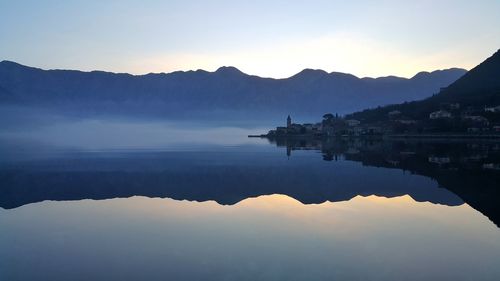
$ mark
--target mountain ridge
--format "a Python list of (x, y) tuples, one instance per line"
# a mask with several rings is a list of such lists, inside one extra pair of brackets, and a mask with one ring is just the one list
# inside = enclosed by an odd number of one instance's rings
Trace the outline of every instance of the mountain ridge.
[(261, 77), (247, 74), (232, 66), (223, 66), (213, 72), (201, 70), (191, 71), (177, 71), (169, 73), (151, 73), (138, 75), (100, 71), (63, 70), (59, 69), (47, 70), (27, 66), (9, 61), (1, 61), (0, 66), (0, 88), (6, 89), (0, 95), (0, 104), (29, 105), (55, 107), (80, 111), (127, 111), (123, 107), (131, 107), (130, 114), (134, 111), (163, 114), (167, 112), (173, 116), (177, 113), (225, 111), (241, 112), (245, 111), (247, 116), (266, 112), (280, 115), (289, 113), (316, 116), (325, 112), (347, 113), (365, 108), (427, 97), (438, 91), (466, 73), (466, 70), (455, 69), (436, 71), (413, 78), (392, 77), (388, 78), (360, 78), (348, 73), (334, 72), (329, 73), (322, 70), (306, 69), (288, 78), (278, 79)]
[(83, 70), (59, 68), (45, 68), (26, 65), (12, 60), (5, 59), (0, 61), (0, 64), (8, 64), (31, 69), (46, 71), (68, 71), (84, 73), (91, 73), (95, 72), (113, 74), (126, 74), (134, 77), (138, 77), (152, 75), (167, 75), (177, 73), (215, 73), (228, 70), (229, 69), (234, 70), (240, 73), (248, 76), (257, 77), (264, 79), (281, 80), (286, 80), (305, 72), (316, 72), (330, 75), (334, 74), (353, 76), (359, 79), (371, 79), (396, 78), (407, 80), (411, 80), (421, 73), (430, 74), (448, 71), (458, 71), (465, 74), (468, 70), (463, 68), (453, 67), (428, 71), (420, 71), (411, 77), (406, 77), (394, 75), (379, 76), (375, 77), (367, 76), (358, 76), (345, 72), (334, 71), (330, 72), (322, 69), (309, 68), (305, 68), (298, 72), (288, 77), (278, 78), (262, 76), (247, 73), (234, 66), (225, 65), (219, 67), (213, 71), (203, 69), (181, 70), (176, 70), (169, 72), (151, 72), (140, 74), (134, 74), (126, 72), (118, 72), (95, 69), (93, 70)]
[(418, 120), (423, 120), (427, 119), (430, 113), (441, 109), (442, 104), (458, 103), (461, 108), (471, 107), (480, 108), (487, 106), (496, 106), (500, 105), (500, 48), (495, 53), (462, 76), (448, 86), (443, 88), (433, 96), (420, 100), (404, 103), (388, 105), (380, 108), (373, 108), (349, 114), (347, 118), (353, 118), (369, 122), (374, 122), (387, 121), (389, 111), (399, 111), (407, 118)]

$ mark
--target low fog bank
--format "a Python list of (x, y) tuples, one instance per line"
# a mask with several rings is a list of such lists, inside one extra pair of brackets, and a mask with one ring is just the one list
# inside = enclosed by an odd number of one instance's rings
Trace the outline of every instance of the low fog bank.
[(95, 103), (84, 102), (80, 103), (56, 103), (32, 105), (18, 105), (6, 103), (0, 103), (0, 116), (14, 116), (17, 122), (22, 122), (27, 125), (35, 118), (40, 117), (44, 120), (55, 118), (86, 119), (93, 119), (112, 120), (116, 119), (148, 122), (150, 121), (161, 122), (165, 121), (179, 123), (201, 124), (205, 126), (216, 127), (225, 126), (242, 128), (273, 127), (283, 124), (288, 114), (301, 122), (317, 122), (325, 112), (319, 111), (313, 114), (289, 110), (254, 110), (249, 108), (241, 109), (230, 109), (214, 108), (202, 110), (191, 108), (186, 108), (180, 105), (157, 102), (140, 103), (124, 102), (119, 103), (109, 102), (101, 102)]
[(245, 119), (243, 114), (223, 114), (219, 112), (212, 114), (206, 113), (183, 118), (169, 119), (164, 117), (129, 114), (85, 114), (50, 110), (46, 108), (0, 106), (0, 142), (1, 150), (25, 150), (29, 147), (35, 150), (43, 148), (60, 148), (98, 150), (121, 149), (168, 149), (174, 147), (201, 145), (225, 146), (252, 145), (263, 143), (263, 141), (248, 139), (247, 135), (262, 133), (277, 125), (274, 120), (269, 120), (263, 116), (253, 119)]

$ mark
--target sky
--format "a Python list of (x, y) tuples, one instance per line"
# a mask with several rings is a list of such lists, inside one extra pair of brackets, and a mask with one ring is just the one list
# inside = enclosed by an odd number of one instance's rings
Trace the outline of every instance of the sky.
[(454, 67), (469, 69), (480, 63), (500, 48), (500, 0), (447, 0), (393, 1), (389, 0), (367, 1), (264, 1), (260, 0), (250, 1), (176, 1), (122, 1), (63, 0), (57, 1), (0, 0), (0, 60), (8, 60), (46, 69), (100, 70), (138, 74), (202, 69), (212, 71), (222, 66), (234, 66), (246, 73), (265, 77), (282, 78), (291, 76), (306, 68), (350, 73), (360, 77), (376, 77), (392, 75), (410, 77), (421, 71), (429, 71)]

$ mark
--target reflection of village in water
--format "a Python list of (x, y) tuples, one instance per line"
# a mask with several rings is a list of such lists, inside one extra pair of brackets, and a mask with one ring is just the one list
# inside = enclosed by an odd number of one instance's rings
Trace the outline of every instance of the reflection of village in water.
[(4, 183), (0, 191), (0, 207), (8, 209), (16, 208), (27, 204), (49, 200), (71, 200), (120, 198), (134, 196), (158, 197), (179, 200), (206, 201), (211, 200), (224, 205), (232, 205), (248, 198), (274, 194), (284, 194), (306, 204), (319, 204), (326, 201), (335, 202), (349, 200), (357, 196), (380, 196), (389, 198), (408, 195), (416, 201), (451, 206), (456, 206), (466, 203), (486, 216), (497, 225), (500, 225), (500, 194), (498, 184), (500, 180), (500, 144), (492, 140), (452, 140), (422, 139), (320, 138), (295, 136), (267, 138), (280, 151), (268, 153), (258, 148), (256, 154), (237, 150), (226, 153), (214, 152), (161, 152), (121, 153), (115, 156), (95, 154), (83, 157), (69, 154), (61, 158), (37, 160), (0, 166), (0, 177)]
[(269, 138), (270, 142), (276, 146), (285, 148), (287, 157), (293, 157), (294, 151), (308, 150), (321, 152), (324, 161), (338, 161), (342, 160), (360, 162), (365, 166), (380, 167), (398, 169), (414, 174), (425, 176), (436, 180), (440, 187), (448, 189), (457, 195), (467, 203), (487, 216), (496, 223), (500, 222), (500, 142), (483, 140), (479, 141), (447, 140), (408, 139), (396, 140), (378, 140), (358, 138), (352, 139), (326, 138), (322, 139), (304, 138)]
[(382, 166), (406, 168), (412, 162), (421, 164), (428, 164), (436, 167), (440, 169), (448, 169), (452, 170), (461, 168), (470, 169), (500, 170), (500, 143), (484, 141), (475, 143), (469, 141), (465, 142), (461, 141), (417, 140), (383, 140), (356, 138), (352, 139), (326, 138), (319, 139), (311, 138), (288, 138), (268, 138), (271, 143), (275, 144), (279, 147), (285, 147), (287, 156), (290, 157), (293, 151), (300, 150), (306, 150), (321, 151), (324, 160), (328, 161), (344, 159), (363, 162), (368, 161), (367, 157), (374, 157), (370, 160), (378, 162)]

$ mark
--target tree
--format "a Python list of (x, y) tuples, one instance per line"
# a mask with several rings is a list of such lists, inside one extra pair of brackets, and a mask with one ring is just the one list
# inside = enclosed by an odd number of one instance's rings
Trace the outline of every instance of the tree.
[(324, 114), (323, 117), (323, 121), (329, 121), (333, 119), (334, 119), (334, 115), (330, 113), (326, 113), (328, 114)]
[(334, 115), (330, 113), (328, 113), (323, 115), (323, 120), (322, 122), (323, 126), (328, 126), (333, 123)]

